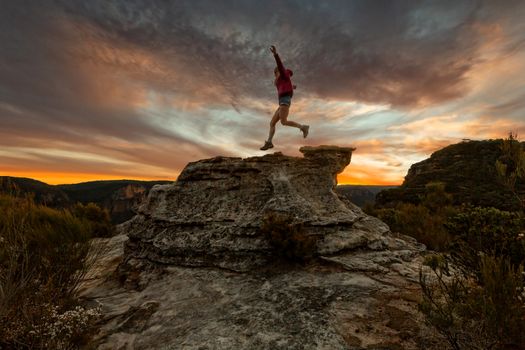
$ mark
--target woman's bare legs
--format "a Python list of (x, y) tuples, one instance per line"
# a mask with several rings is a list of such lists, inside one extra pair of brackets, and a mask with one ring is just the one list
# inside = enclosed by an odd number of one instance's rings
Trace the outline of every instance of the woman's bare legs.
[(304, 138), (308, 135), (309, 125), (302, 125), (293, 121), (288, 121), (287, 119), (289, 112), (289, 106), (284, 105), (280, 105), (278, 109), (275, 112), (271, 120), (270, 125), (269, 135), (268, 139), (263, 147), (261, 147), (261, 150), (265, 150), (273, 147), (272, 141), (274, 136), (277, 122), (280, 120), (282, 125), (295, 127), (301, 129)]
[(272, 140), (275, 133), (275, 127), (280, 118), (280, 106), (275, 112), (272, 118), (270, 123), (270, 127), (269, 136), (267, 141), (272, 144)]

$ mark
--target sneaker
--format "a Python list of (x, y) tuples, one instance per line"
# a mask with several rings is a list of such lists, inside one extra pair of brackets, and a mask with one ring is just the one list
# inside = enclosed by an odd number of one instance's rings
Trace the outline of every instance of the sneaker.
[(303, 125), (301, 128), (302, 134), (303, 132), (303, 136), (305, 139), (308, 135), (309, 131), (309, 125)]
[(260, 150), (266, 150), (272, 148), (273, 148), (273, 146), (272, 142), (266, 141), (265, 142), (264, 146), (261, 147)]

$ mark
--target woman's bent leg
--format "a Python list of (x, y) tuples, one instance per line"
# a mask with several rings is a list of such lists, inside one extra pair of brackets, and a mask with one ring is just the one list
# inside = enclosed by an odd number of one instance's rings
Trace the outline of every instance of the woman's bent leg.
[(302, 127), (302, 125), (297, 123), (293, 121), (288, 121), (287, 119), (289, 112), (289, 106), (283, 105), (281, 105), (279, 109), (280, 112), (279, 112), (281, 124), (285, 125), (286, 126), (290, 126), (295, 127), (301, 129)]
[(280, 106), (280, 119), (282, 124), (288, 126), (290, 126), (298, 128), (302, 131), (304, 139), (305, 138), (306, 138), (309, 132), (309, 126), (307, 125), (302, 125), (293, 121), (288, 121), (287, 119), (289, 112), (289, 106)]

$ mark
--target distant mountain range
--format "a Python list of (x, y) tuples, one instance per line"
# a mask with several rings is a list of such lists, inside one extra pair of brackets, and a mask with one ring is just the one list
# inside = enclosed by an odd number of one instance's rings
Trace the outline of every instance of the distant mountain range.
[(66, 207), (72, 204), (66, 193), (61, 190), (58, 186), (54, 186), (40, 181), (29, 178), (4, 176), (0, 176), (0, 193), (20, 194), (33, 193), (35, 201), (52, 207)]
[(104, 208), (108, 209), (113, 222), (119, 223), (129, 220), (134, 214), (134, 207), (144, 199), (151, 188), (157, 184), (166, 184), (173, 181), (154, 181), (120, 180), (94, 181), (75, 184), (53, 185), (29, 178), (0, 176), (0, 192), (16, 194), (33, 193), (36, 202), (57, 208), (66, 208), (78, 202), (85, 204), (91, 202), (95, 203)]

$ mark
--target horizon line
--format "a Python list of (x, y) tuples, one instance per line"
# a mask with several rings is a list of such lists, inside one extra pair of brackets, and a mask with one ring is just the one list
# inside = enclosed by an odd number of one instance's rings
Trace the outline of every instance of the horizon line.
[[(14, 175), (6, 175), (2, 174), (1, 177), (25, 178), (34, 180), (39, 181), (52, 186), (67, 185), (72, 185), (92, 182), (103, 181), (142, 181), (146, 182), (157, 181), (162, 181), (175, 182), (178, 178), (171, 179), (167, 178), (151, 177), (130, 177), (102, 176), (101, 178), (91, 179), (77, 179), (70, 178), (73, 181), (54, 181), (45, 176), (32, 176), (22, 175), (18, 176)], [(379, 183), (364, 183), (361, 181), (350, 182), (348, 181), (338, 181), (337, 185), (372, 186), (400, 186), (402, 183), (387, 183), (383, 182)], [(60, 178), (55, 178), (57, 180)]]

